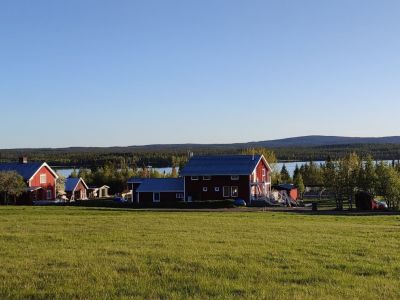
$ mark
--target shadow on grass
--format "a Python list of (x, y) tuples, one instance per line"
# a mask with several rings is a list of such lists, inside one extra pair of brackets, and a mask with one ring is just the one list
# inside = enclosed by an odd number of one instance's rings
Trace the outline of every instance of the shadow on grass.
[(112, 201), (81, 201), (71, 204), (60, 204), (56, 206), (87, 208), (86, 209), (101, 211), (117, 211), (170, 212), (250, 212), (270, 212), (274, 213), (276, 212), (309, 215), (319, 216), (317, 215), (326, 216), (332, 215), (335, 216), (377, 216), (400, 215), (400, 211), (370, 211), (348, 210), (338, 210), (326, 208), (314, 211), (307, 207), (235, 207), (231, 202), (223, 201), (192, 202), (180, 203), (174, 205), (140, 206), (130, 203), (120, 203)]

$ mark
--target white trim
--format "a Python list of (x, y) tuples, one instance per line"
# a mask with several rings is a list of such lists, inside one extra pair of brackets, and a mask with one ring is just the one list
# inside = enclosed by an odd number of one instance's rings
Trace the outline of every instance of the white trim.
[(255, 167), (255, 169), (254, 167), (252, 174), (255, 170), (256, 171), (257, 168), (261, 160), (263, 160), (265, 164), (269, 170), (270, 171), (272, 172), (272, 169), (267, 161), (263, 155), (262, 154)]
[(183, 199), (184, 194), (182, 193), (176, 193), (176, 199)]
[(39, 184), (47, 184), (47, 174), (45, 173), (43, 173), (39, 175)]
[(203, 187), (202, 190), (204, 192), (208, 192), (208, 187)]
[(199, 180), (199, 176), (191, 176), (191, 180), (194, 181), (198, 181)]
[(59, 177), (45, 161), (37, 170), (29, 179), (30, 182), (36, 175), (42, 167), (44, 167), (48, 168), (49, 172), (53, 174), (56, 179), (60, 178)]
[(214, 191), (216, 192), (220, 192), (220, 187), (214, 187)]
[[(232, 196), (230, 196), (231, 194), (231, 187), (229, 186), (223, 186), (222, 190), (223, 189), (222, 193), (223, 191), (223, 196), (224, 198), (228, 198)], [(228, 188), (229, 191), (227, 196), (225, 193), (225, 188)]]
[(239, 181), (240, 179), (240, 175), (232, 175), (230, 176), (231, 180), (232, 181)]
[(184, 193), (183, 201), (186, 202), (186, 178), (184, 175), (183, 179), (184, 185), (183, 195)]
[[(153, 192), (153, 203), (159, 203), (160, 202), (161, 194), (160, 192)], [(155, 194), (159, 194), (157, 195), (159, 196), (157, 202), (155, 199)]]
[(211, 180), (211, 176), (202, 176), (204, 181), (210, 181)]
[[(237, 186), (231, 186), (231, 197), (239, 197), (239, 187)], [(237, 191), (236, 196), (232, 195), (234, 194), (233, 191), (235, 188)]]

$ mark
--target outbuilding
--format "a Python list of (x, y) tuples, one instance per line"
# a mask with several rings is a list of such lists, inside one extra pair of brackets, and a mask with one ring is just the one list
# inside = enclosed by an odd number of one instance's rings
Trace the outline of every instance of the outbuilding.
[(143, 179), (140, 185), (136, 190), (136, 202), (141, 204), (162, 203), (175, 203), (184, 200), (184, 182), (183, 178), (152, 178), (150, 179)]
[(71, 177), (66, 179), (65, 186), (65, 191), (68, 199), (71, 200), (88, 200), (87, 195), (88, 187), (83, 178), (71, 178)]

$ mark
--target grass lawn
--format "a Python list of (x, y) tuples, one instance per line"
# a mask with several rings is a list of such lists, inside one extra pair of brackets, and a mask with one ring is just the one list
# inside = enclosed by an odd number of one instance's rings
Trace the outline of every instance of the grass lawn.
[(287, 299), (326, 298), (400, 299), (400, 216), (319, 216), (270, 212), (162, 212), (66, 207), (0, 207), (0, 299), (19, 298), (32, 298), (37, 299), (60, 298), (102, 299), (107, 298), (228, 298), (234, 297)]

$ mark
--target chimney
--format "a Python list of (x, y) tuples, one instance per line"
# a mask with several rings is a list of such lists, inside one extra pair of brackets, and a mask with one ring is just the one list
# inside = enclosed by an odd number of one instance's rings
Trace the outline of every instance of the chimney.
[(19, 163), (22, 164), (27, 164), (28, 162), (28, 158), (25, 156), (21, 156), (19, 159)]

